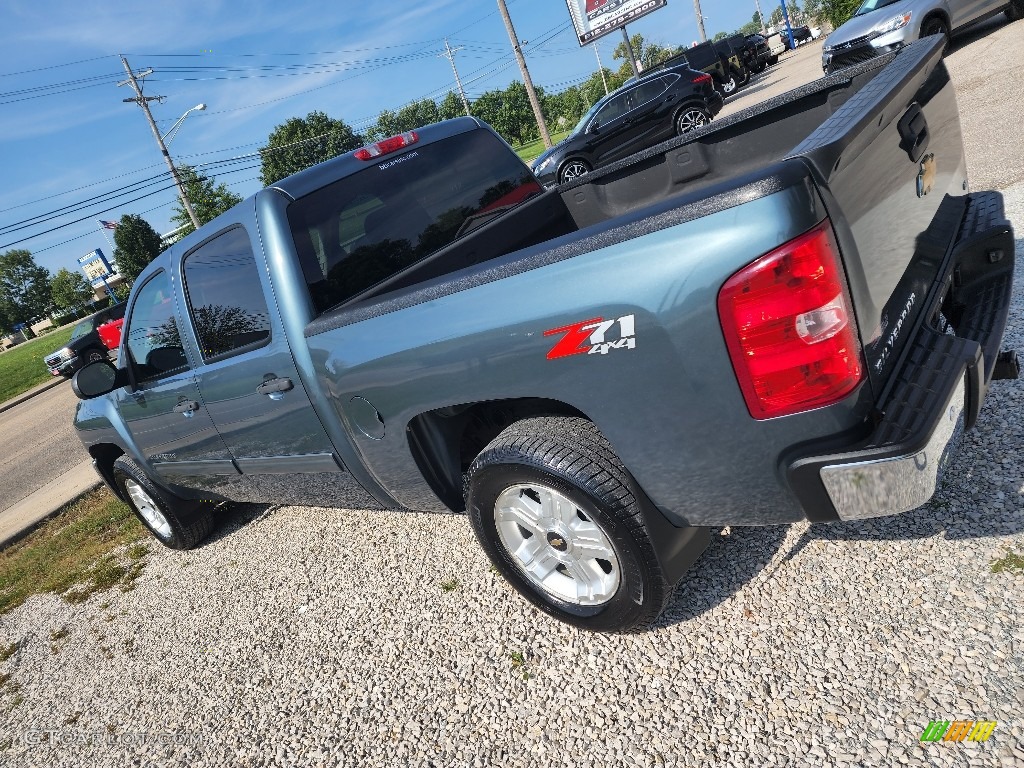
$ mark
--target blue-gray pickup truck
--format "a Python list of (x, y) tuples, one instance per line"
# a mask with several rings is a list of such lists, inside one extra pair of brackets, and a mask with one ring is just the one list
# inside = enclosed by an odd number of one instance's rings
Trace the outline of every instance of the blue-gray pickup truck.
[(430, 126), (337, 157), (264, 189), (164, 252), (136, 280), (129, 299), (118, 366), (95, 362), (76, 374), (77, 431), (107, 484), (171, 548), (195, 547), (213, 528), (221, 500), (465, 513), (492, 563), (518, 591), (551, 616), (594, 630), (631, 631), (652, 623), (717, 526), (852, 521), (911, 510), (929, 500), (964, 431), (974, 426), (992, 380), (1017, 376), (1016, 354), (1001, 350), (1011, 293), (1015, 242), (998, 193), (969, 190), (956, 102), (938, 42), (926, 40), (813, 83), (559, 187), (545, 189), (492, 129), (468, 117)]

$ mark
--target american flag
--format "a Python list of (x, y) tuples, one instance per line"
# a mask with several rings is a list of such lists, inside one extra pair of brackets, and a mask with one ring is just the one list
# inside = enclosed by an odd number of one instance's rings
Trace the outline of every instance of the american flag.
[(99, 220), (100, 225), (105, 229), (113, 230), (117, 228), (117, 223), (103, 220)]

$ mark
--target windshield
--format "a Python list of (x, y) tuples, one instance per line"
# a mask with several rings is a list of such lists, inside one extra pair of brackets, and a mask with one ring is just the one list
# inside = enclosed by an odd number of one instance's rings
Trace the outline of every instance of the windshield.
[(69, 341), (74, 341), (87, 335), (94, 330), (94, 318), (88, 318), (75, 326)]
[(854, 16), (861, 16), (887, 6), (889, 6), (902, 1), (900, 0), (865, 0), (860, 6), (854, 14)]
[(602, 99), (598, 100), (584, 115), (572, 130), (569, 135), (574, 135), (582, 131), (586, 125), (594, 115), (606, 101), (610, 98), (607, 96)]

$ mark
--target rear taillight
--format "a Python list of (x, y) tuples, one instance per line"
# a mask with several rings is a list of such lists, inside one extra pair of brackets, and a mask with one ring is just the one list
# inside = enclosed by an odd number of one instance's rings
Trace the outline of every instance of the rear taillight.
[(354, 152), (354, 158), (365, 161), (402, 149), (417, 142), (419, 138), (415, 131), (411, 131), (395, 136), (391, 137), (375, 143), (367, 145)]
[(812, 230), (758, 259), (731, 277), (718, 294), (719, 315), (731, 360), (748, 409), (754, 419), (768, 419), (833, 404), (849, 394), (863, 378), (863, 367), (849, 293), (831, 225), (827, 219)]
[(712, 81), (712, 77), (706, 73), (702, 73), (694, 78), (692, 82), (695, 84), (700, 84), (709, 83)]

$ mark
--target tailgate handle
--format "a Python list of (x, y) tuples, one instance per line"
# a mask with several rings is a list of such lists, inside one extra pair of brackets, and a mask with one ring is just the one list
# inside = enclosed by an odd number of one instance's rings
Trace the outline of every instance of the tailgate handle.
[(930, 138), (926, 119), (922, 109), (917, 103), (913, 103), (898, 122), (898, 131), (901, 138), (900, 147), (905, 150), (912, 161), (918, 163), (927, 148)]

